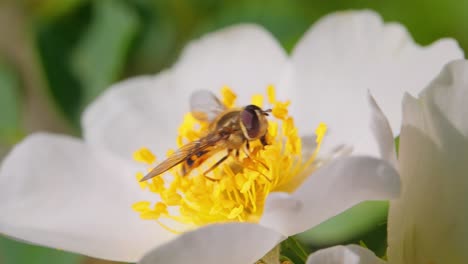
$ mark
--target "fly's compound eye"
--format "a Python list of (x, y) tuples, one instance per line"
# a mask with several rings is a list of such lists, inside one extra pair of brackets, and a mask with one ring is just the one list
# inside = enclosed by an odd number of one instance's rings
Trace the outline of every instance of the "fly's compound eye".
[(258, 107), (254, 105), (249, 105), (242, 110), (240, 114), (240, 120), (242, 124), (243, 128), (243, 131), (245, 135), (248, 139), (256, 139), (262, 136), (261, 122), (259, 118), (259, 114), (262, 110)]

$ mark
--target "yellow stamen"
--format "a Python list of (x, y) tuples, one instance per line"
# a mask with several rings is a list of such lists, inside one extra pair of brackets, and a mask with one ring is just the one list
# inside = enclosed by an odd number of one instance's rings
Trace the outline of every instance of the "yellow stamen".
[(144, 176), (143, 173), (139, 172), (137, 172), (136, 177), (137, 180), (141, 188), (144, 190), (144, 189), (149, 187), (149, 186), (148, 182), (144, 181), (145, 182), (141, 182), (141, 180)]
[(226, 107), (230, 108), (234, 106), (237, 96), (228, 86), (224, 86), (221, 91), (222, 95), (222, 101)]
[(319, 144), (323, 141), (323, 137), (324, 137), (327, 130), (327, 127), (325, 123), (321, 122), (317, 128), (315, 132), (317, 137), (316, 139), (316, 143)]
[(279, 119), (285, 119), (288, 115), (288, 108), (290, 104), (290, 102), (288, 101), (286, 102), (275, 102), (273, 107), (272, 112), (274, 116), (275, 117)]
[(262, 108), (263, 106), (263, 95), (256, 94), (258, 95), (253, 95), (252, 97), (251, 104), (255, 105)]
[[(167, 225), (166, 220), (185, 224), (187, 229), (212, 223), (239, 221), (257, 222), (261, 217), (267, 196), (272, 192), (292, 192), (313, 172), (317, 154), (327, 129), (325, 123), (320, 123), (316, 130), (316, 147), (307, 157), (303, 157), (303, 145), (293, 118), (289, 116), (288, 109), (290, 102), (282, 102), (277, 100), (274, 88), (271, 84), (267, 89), (268, 101), (272, 106), (273, 117), (269, 118), (268, 131), (266, 137), (269, 145), (263, 146), (259, 140), (250, 142), (249, 156), (241, 151), (240, 157), (230, 157), (206, 176), (202, 174), (224, 155), (215, 155), (202, 163), (201, 167), (194, 169), (189, 176), (182, 176), (178, 166), (170, 169), (168, 173), (155, 177), (147, 182), (143, 182), (140, 186), (159, 196), (159, 201), (152, 207), (149, 201), (144, 201), (134, 204), (133, 209), (140, 214), (142, 219), (154, 220), (164, 228), (172, 232), (179, 232)], [(179, 147), (201, 137), (207, 133), (209, 128), (208, 124), (203, 124), (192, 116), (187, 113), (178, 131), (177, 142)], [(222, 88), (221, 100), (228, 107), (235, 107), (236, 96), (231, 89), (226, 86)], [(150, 165), (154, 163), (155, 158), (148, 149), (144, 148), (135, 153), (134, 158)], [(252, 98), (252, 104), (263, 106), (264, 96), (255, 94)], [(139, 181), (144, 175), (139, 172), (135, 178)], [(169, 156), (175, 151), (171, 150), (166, 154)], [(165, 218), (164, 224), (160, 221)]]
[(268, 101), (270, 104), (274, 104), (276, 101), (276, 96), (275, 89), (273, 85), (269, 85), (267, 88), (267, 91)]
[(135, 203), (132, 207), (135, 211), (140, 212), (144, 212), (148, 211), (151, 204), (151, 202), (147, 201), (142, 201)]
[(149, 149), (145, 148), (141, 148), (133, 153), (133, 158), (137, 161), (151, 165), (152, 164), (156, 161), (156, 159), (155, 157)]

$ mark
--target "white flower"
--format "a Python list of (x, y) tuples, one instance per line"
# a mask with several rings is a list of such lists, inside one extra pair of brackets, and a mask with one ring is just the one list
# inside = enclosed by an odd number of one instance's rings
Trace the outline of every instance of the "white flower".
[(468, 263), (468, 195), (468, 118), (468, 62), (459, 60), (448, 64), (441, 73), (420, 95), (418, 99), (406, 94), (403, 103), (403, 118), (400, 139), (400, 168), (403, 185), (402, 195), (400, 199), (391, 202), (389, 216), (389, 241), (388, 258), (393, 263)]
[[(406, 93), (403, 102), (403, 118), (400, 139), (399, 165), (402, 182), (402, 193), (399, 199), (390, 202), (390, 209), (388, 227), (388, 259), (390, 264), (436, 263), (451, 263), (455, 264), (468, 263), (468, 224), (468, 165), (467, 161), (468, 155), (468, 61), (460, 60), (449, 63), (435, 80), (416, 98)], [(349, 247), (335, 247), (322, 250), (310, 256), (308, 263), (341, 263), (345, 264), (384, 263), (371, 252), (363, 248), (353, 250)]]
[[(416, 92), (449, 60), (461, 57), (462, 53), (453, 40), (442, 40), (424, 49), (416, 45), (402, 26), (395, 24), (383, 24), (379, 16), (371, 11), (338, 13), (325, 17), (307, 32), (289, 58), (269, 33), (254, 25), (235, 26), (209, 35), (190, 44), (174, 67), (155, 76), (135, 78), (115, 85), (86, 109), (82, 122), (84, 140), (59, 135), (43, 134), (32, 135), (16, 146), (3, 163), (0, 172), (0, 233), (34, 243), (107, 259), (134, 262), (153, 249), (142, 261), (146, 262), (161, 259), (166, 263), (198, 262), (209, 263), (250, 263), (260, 258), (286, 236), (305, 230), (364, 200), (396, 198), (399, 194), (399, 176), (388, 162), (378, 159), (379, 155), (393, 162), (394, 154), (392, 139), (378, 146), (373, 137), (386, 139), (388, 124), (373, 100), (367, 101), (369, 90), (380, 101), (394, 131), (398, 133), (396, 125), (400, 122), (398, 104), (404, 91)], [(328, 156), (334, 147), (342, 145), (352, 146), (356, 156), (342, 157), (319, 168), (292, 194), (270, 193), (260, 224), (234, 223), (208, 226), (180, 235), (169, 232), (154, 222), (141, 220), (130, 208), (135, 201), (155, 199), (148, 193), (141, 191), (132, 175), (142, 168), (131, 161), (131, 153), (142, 146), (149, 146), (161, 158), (167, 149), (173, 148), (178, 126), (188, 108), (188, 98), (192, 91), (202, 89), (217, 91), (225, 84), (231, 87), (239, 94), (239, 102), (247, 104), (251, 95), (261, 93), (272, 83), (277, 87), (278, 98), (292, 100), (291, 112), (302, 135), (313, 135), (312, 129), (321, 121), (326, 122), (329, 128), (321, 152)]]
[(310, 255), (307, 260), (306, 264), (385, 264), (386, 262), (379, 258), (371, 251), (367, 249), (360, 246), (355, 245), (341, 246), (342, 245), (320, 250)]

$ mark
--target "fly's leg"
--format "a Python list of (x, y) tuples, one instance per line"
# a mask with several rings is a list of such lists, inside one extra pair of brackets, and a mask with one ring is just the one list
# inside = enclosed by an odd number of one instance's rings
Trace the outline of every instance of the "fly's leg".
[(208, 173), (212, 171), (216, 168), (222, 163), (230, 156), (231, 150), (228, 150), (228, 154), (227, 155), (223, 157), (214, 164), (207, 170), (202, 174), (207, 178), (207, 179), (215, 181), (217, 181), (220, 179), (215, 179), (208, 176), (207, 175)]
[(249, 148), (248, 141), (247, 143), (243, 149), (244, 153), (247, 157), (248, 158), (253, 161), (260, 164), (267, 170), (269, 170), (269, 167), (263, 162), (257, 159), (253, 158), (250, 154), (251, 154)]
[(263, 146), (263, 147), (267, 145), (268, 145), (268, 143), (266, 139), (266, 135), (265, 135), (261, 137), (260, 140), (260, 141)]
[[(267, 170), (269, 170), (269, 168), (266, 164), (259, 160), (254, 158), (250, 155), (250, 152), (248, 148), (248, 144), (247, 143), (243, 149), (244, 153), (247, 157), (247, 158), (256, 163), (260, 164)], [(255, 171), (259, 173), (263, 176), (270, 182), (271, 182), (271, 179), (260, 171), (255, 168), (245, 167), (248, 169)]]
[(233, 154), (234, 161), (238, 163), (238, 165), (243, 166), (242, 159), (241, 161), (240, 154), (240, 149), (236, 149), (234, 155)]

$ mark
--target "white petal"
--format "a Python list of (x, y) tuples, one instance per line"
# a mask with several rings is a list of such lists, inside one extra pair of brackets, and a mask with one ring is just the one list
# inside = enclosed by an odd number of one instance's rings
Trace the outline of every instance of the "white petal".
[[(468, 119), (466, 118), (468, 115), (468, 109), (466, 105), (468, 101), (468, 61), (464, 60), (460, 60), (449, 63), (440, 74), (428, 87), (420, 96), (427, 101), (428, 107), (435, 109), (429, 111), (439, 111), (462, 133), (468, 138)], [(435, 112), (430, 114), (435, 115)]]
[(374, 134), (375, 139), (379, 147), (380, 157), (392, 164), (396, 169), (398, 165), (396, 151), (394, 141), (394, 137), (388, 120), (380, 108), (375, 100), (369, 92), (368, 98), (371, 109), (371, 128)]
[(283, 240), (283, 236), (271, 230), (255, 224), (235, 223), (226, 224), (210, 225), (182, 235), (177, 239), (155, 249), (145, 256), (139, 263), (144, 264), (164, 263), (167, 264), (190, 263), (217, 264), (220, 263), (226, 264), (253, 263), (261, 258)]
[(308, 31), (293, 52), (292, 58), (294, 65), (295, 79), (291, 112), (295, 117), (302, 133), (311, 133), (313, 128), (320, 122), (328, 123), (330, 129), (323, 146), (325, 151), (337, 145), (346, 144), (353, 145), (356, 154), (379, 154), (378, 148), (371, 138), (369, 127), (370, 108), (366, 101), (366, 93), (369, 89), (387, 117), (395, 135), (399, 134), (401, 116), (400, 103), (405, 90), (416, 95), (442, 67), (448, 61), (464, 56), (455, 41), (447, 39), (439, 41), (428, 47), (423, 48), (415, 44), (404, 27), (395, 23), (384, 24), (378, 14), (371, 11), (348, 11), (329, 15), (322, 19)]
[(183, 114), (188, 111), (188, 101), (182, 101), (171, 84), (169, 72), (163, 72), (154, 77), (142, 77), (130, 79), (116, 84), (111, 87), (87, 108), (82, 118), (83, 134), (85, 141), (97, 147), (106, 149), (126, 159), (131, 159), (133, 152), (144, 146), (150, 148), (160, 158), (164, 158), (167, 150), (176, 146), (177, 129), (183, 118)]
[(306, 230), (320, 223), (365, 200), (384, 200), (398, 197), (400, 188), (399, 176), (394, 167), (385, 161), (369, 157), (358, 157), (346, 157), (335, 160), (321, 168), (310, 176), (294, 193), (290, 195), (283, 193), (273, 193), (268, 196), (264, 214), (260, 223), (286, 235), (292, 235)]
[(166, 241), (174, 236), (161, 228), (155, 223), (141, 220), (136, 212), (131, 209), (132, 203), (145, 199), (135, 180), (134, 174), (136, 169), (124, 161), (93, 149), (70, 137), (45, 134), (34, 134), (15, 147), (2, 164), (0, 172), (0, 233), (15, 238), (38, 244), (101, 258), (122, 261), (136, 261), (148, 250)]
[(177, 89), (185, 90), (188, 95), (194, 90), (201, 89), (213, 90), (218, 95), (222, 86), (227, 85), (234, 89), (239, 96), (239, 104), (248, 104), (252, 95), (256, 93), (265, 94), (267, 85), (271, 84), (280, 85), (283, 70), (288, 59), (285, 52), (271, 34), (260, 27), (255, 25), (244, 24), (227, 28), (207, 35), (189, 44), (182, 54), (178, 62), (174, 67), (174, 79)]
[(390, 203), (389, 222), (389, 245), (388, 254), (390, 262), (401, 263), (466, 263), (468, 259), (467, 245), (468, 241), (468, 199), (466, 193), (468, 189), (467, 165), (468, 150), (467, 121), (460, 117), (468, 111), (467, 100), (468, 83), (466, 77), (468, 70), (466, 62), (459, 61), (448, 65), (441, 74), (424, 92), (421, 99), (414, 99), (409, 95), (405, 97), (403, 112), (403, 123), (400, 139), (400, 169), (402, 181), (404, 187), (400, 199)]
[(377, 257), (373, 252), (365, 248), (355, 245), (350, 245), (346, 246), (337, 246), (320, 250), (310, 255), (306, 263), (309, 264), (384, 264), (385, 262)]

